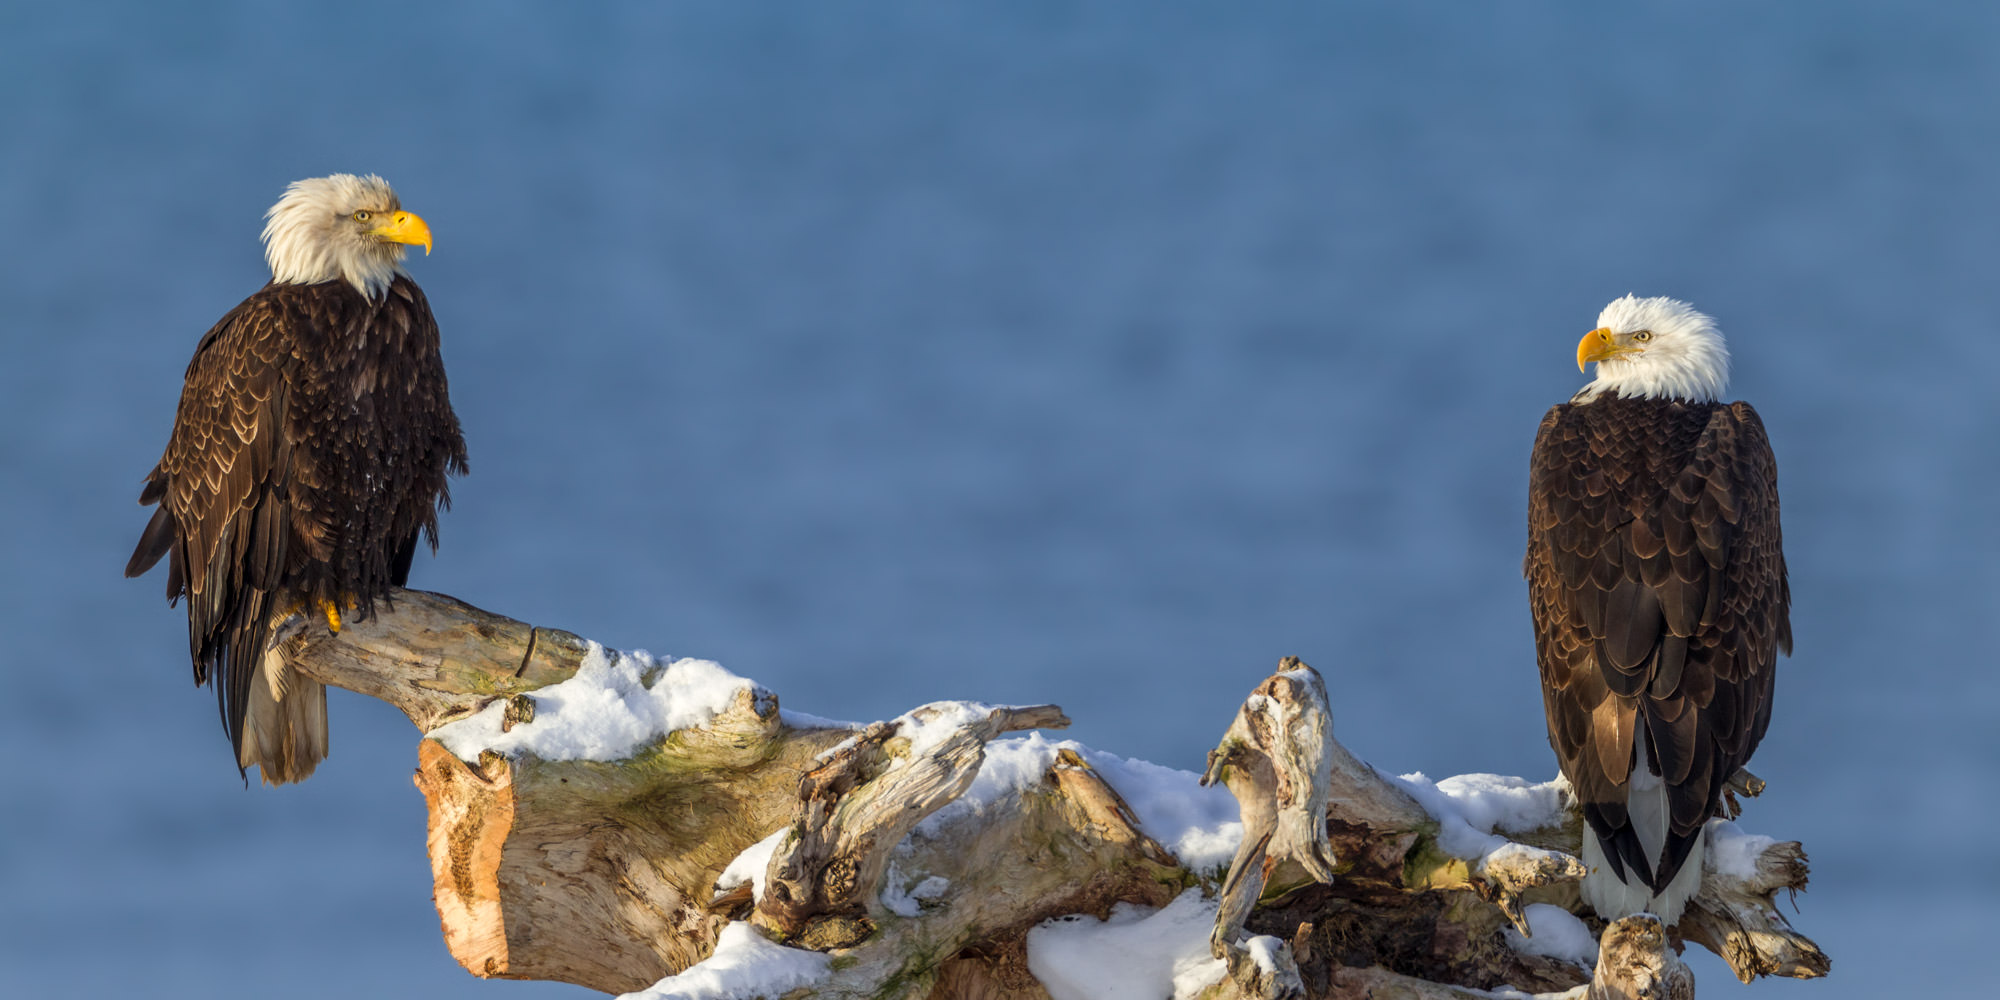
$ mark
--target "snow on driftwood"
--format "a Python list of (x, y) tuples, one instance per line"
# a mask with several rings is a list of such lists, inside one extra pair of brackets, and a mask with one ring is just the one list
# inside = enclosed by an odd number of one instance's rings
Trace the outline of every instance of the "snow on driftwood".
[[(1080, 997), (1473, 997), (1497, 989), (1635, 997), (1692, 994), (1668, 931), (1643, 916), (1603, 927), (1577, 903), (1579, 818), (1564, 786), (1493, 775), (1388, 776), (1356, 758), (1332, 737), (1332, 694), (1319, 672), (1291, 659), (1254, 688), (1199, 776), (1028, 732), (1068, 725), (1057, 707), (940, 702), (867, 726), (779, 711), (775, 694), (708, 661), (614, 652), (566, 633), (506, 620), (440, 596), (405, 592), (390, 611), (332, 634), (308, 620), (286, 627), (282, 649), (306, 675), (393, 702), (426, 730), (416, 782), (428, 800), (435, 895), (451, 951), (475, 975), (563, 980), (640, 998), (969, 997), (998, 1000)], [(1776, 910), (1774, 894), (1805, 886), (1803, 850), (1714, 823), (1703, 886), (1679, 932), (1721, 954), (1740, 975), (1823, 976), (1828, 960)]]

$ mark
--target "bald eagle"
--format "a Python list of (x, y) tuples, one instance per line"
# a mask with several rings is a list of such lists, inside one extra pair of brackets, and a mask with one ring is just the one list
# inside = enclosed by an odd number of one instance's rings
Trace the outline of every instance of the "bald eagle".
[(435, 548), (438, 509), (449, 504), (446, 476), (468, 468), (458, 421), (450, 406), (437, 326), (423, 293), (401, 267), (406, 244), (431, 248), (431, 232), (379, 176), (336, 175), (293, 182), (268, 213), (263, 238), (273, 280), (220, 319), (194, 349), (166, 452), (145, 480), (139, 502), (158, 505), (125, 570), (132, 578), (169, 556), (166, 596), (186, 599), (195, 683), (215, 682), (219, 707), (241, 774), (254, 764), (269, 785), (304, 780), (328, 751), (325, 691), (319, 683), (294, 675), (268, 643), (273, 625), (294, 612), (311, 609), (337, 631), (345, 608), (370, 613), (374, 601), (406, 582), (420, 534)]
[(1610, 303), (1577, 348), (1578, 368), (1597, 363), (1596, 378), (1543, 418), (1531, 456), (1528, 547), (1525, 560), (1549, 737), (1590, 828), (1584, 837), (1584, 899), (1607, 920), (1649, 910), (1671, 927), (1701, 881), (1704, 824), (1718, 813), (1725, 785), (1756, 749), (1769, 724), (1777, 654), (1791, 650), (1787, 572), (1782, 552), (1775, 461), (1760, 418), (1747, 402), (1723, 403), (1730, 356), (1713, 320), (1680, 301), (1627, 296)]

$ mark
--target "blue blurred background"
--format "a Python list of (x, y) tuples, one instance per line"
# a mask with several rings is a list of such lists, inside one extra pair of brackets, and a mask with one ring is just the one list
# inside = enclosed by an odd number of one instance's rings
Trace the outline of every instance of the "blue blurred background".
[[(1796, 921), (1835, 957), (1830, 981), (1760, 983), (1754, 995), (1834, 999), (1991, 988), (1964, 953), (1996, 926), (1993, 674), (1996, 308), (2000, 13), (1988, 5), (1750, 4), (934, 4), (242, 4), (10, 5), (0, 10), (0, 296), (6, 315), (0, 377), (0, 601), (5, 651), (0, 736), (0, 994), (24, 997), (585, 997), (575, 986), (477, 981), (447, 956), (430, 902), (422, 801), (409, 784), (417, 733), (386, 705), (335, 692), (331, 760), (300, 788), (242, 788), (207, 693), (190, 687), (182, 614), (161, 601), (162, 576), (119, 578), (145, 515), (132, 501), (166, 439), (187, 358), (209, 324), (264, 281), (259, 216), (293, 178), (379, 171), (436, 230), (436, 253), (409, 266), (434, 303), (474, 468), (413, 584), (624, 647), (715, 658), (814, 714), (873, 720), (940, 697), (1063, 704), (1090, 745), (1196, 770), (1245, 691), (1286, 653), (1329, 675), (1344, 743), (1392, 771), (1550, 774), (1521, 578), (1526, 457), (1540, 413), (1579, 385), (1572, 345), (1615, 295), (1674, 294), (1718, 317), (1779, 452), (1798, 642), (1756, 770), (1772, 783), (1745, 825), (1808, 844), (1815, 876)], [(1704, 953), (1695, 966), (1705, 996), (1751, 995)]]

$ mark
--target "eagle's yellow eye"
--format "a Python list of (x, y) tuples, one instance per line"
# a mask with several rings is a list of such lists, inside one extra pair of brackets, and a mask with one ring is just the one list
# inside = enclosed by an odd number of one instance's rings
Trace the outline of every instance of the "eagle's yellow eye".
[(1649, 341), (1653, 335), (1650, 331), (1642, 330), (1632, 334), (1633, 340), (1642, 343)]
[(358, 222), (367, 222), (371, 217), (371, 213), (366, 210), (357, 210), (353, 215), (353, 219)]

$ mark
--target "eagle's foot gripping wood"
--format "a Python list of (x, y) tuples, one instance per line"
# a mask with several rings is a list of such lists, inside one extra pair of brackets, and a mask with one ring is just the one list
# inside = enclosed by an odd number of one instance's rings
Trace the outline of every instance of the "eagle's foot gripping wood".
[[(963, 797), (999, 733), (1067, 724), (1052, 705), (1012, 710), (943, 702), (864, 729), (794, 727), (781, 719), (773, 696), (748, 692), (702, 727), (678, 730), (625, 760), (553, 762), (489, 752), (467, 763), (432, 739), (420, 744), (417, 782), (429, 805), (434, 891), (450, 950), (475, 975), (567, 981), (614, 993), (639, 989), (707, 957), (731, 920), (744, 920), (795, 946), (831, 950), (834, 970), (810, 992), (829, 1000), (875, 996), (1047, 1000), (1028, 963), (1027, 932), (1055, 916), (1107, 913), (1117, 902), (1161, 908), (1193, 886), (1220, 897), (1210, 943), (1229, 971), (1202, 995), (1212, 1000), (1359, 997), (1469, 1000), (1498, 985), (1582, 998), (1594, 969), (1517, 951), (1507, 941), (1524, 908), (1538, 901), (1580, 911), (1569, 866), (1583, 827), (1570, 802), (1542, 828), (1510, 831), (1470, 859), (1449, 853), (1438, 816), (1332, 738), (1327, 683), (1304, 664), (1289, 659), (1252, 691), (1211, 760), (1207, 777), (1237, 795), (1247, 835), (1227, 875), (1190, 871), (1143, 830), (1122, 794), (1078, 753), (1055, 749), (1040, 776), (967, 808), (942, 808)], [(572, 634), (500, 618), (442, 596), (398, 590), (391, 609), (331, 632), (292, 626), (285, 651), (304, 676), (390, 700), (427, 731), (504, 698), (517, 725), (532, 725), (532, 690), (573, 676), (590, 646)], [(1804, 887), (1804, 859), (1796, 844), (1773, 844), (1758, 858), (1754, 877), (1709, 875), (1679, 931), (1721, 953), (1740, 974), (1824, 975), (1826, 957), (1777, 917), (1771, 894)], [(1658, 950), (1671, 936), (1635, 932), (1604, 935), (1597, 970), (1648, 970), (1656, 983), (1680, 982)], [(721, 872), (751, 845), (787, 830), (766, 869), (766, 893), (714, 891)], [(910, 889), (934, 877), (949, 887), (917, 896)], [(1495, 857), (1550, 861), (1516, 871)], [(891, 882), (904, 891), (894, 907), (883, 898)]]
[(281, 647), (305, 624), (309, 617), (316, 615), (326, 623), (329, 633), (338, 635), (353, 619), (343, 617), (343, 604), (346, 610), (357, 610), (362, 606), (358, 596), (348, 594), (343, 601), (321, 599), (313, 600), (295, 600), (278, 608), (271, 618), (272, 628), (269, 646), (273, 648)]

